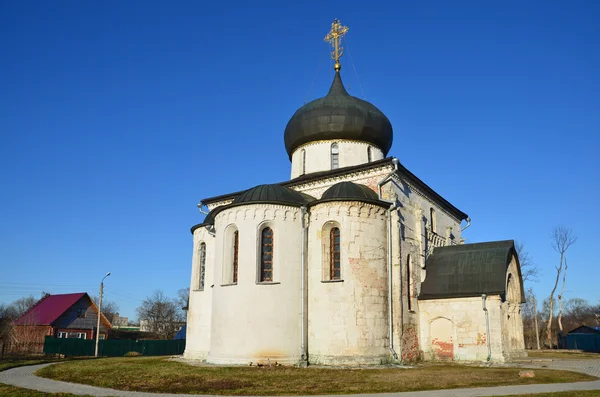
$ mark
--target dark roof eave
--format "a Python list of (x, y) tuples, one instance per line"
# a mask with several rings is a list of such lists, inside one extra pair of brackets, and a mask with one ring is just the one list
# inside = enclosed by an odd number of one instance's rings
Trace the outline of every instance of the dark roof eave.
[[(291, 186), (316, 180), (326, 177), (334, 177), (361, 170), (365, 170), (378, 167), (387, 163), (391, 163), (391, 158), (381, 159), (370, 163), (347, 167), (339, 168), (335, 170), (323, 171), (316, 172), (303, 175), (288, 181), (280, 182), (274, 184), (285, 186)], [(206, 205), (234, 198), (238, 195), (248, 190), (245, 190), (235, 192), (207, 198), (201, 200), (201, 203)]]
[[(330, 178), (352, 173), (358, 171), (363, 171), (378, 167), (383, 165), (392, 164), (393, 157), (388, 157), (374, 162), (341, 168), (335, 170), (323, 171), (307, 174), (301, 176), (284, 182), (276, 183), (276, 184), (288, 187), (324, 178)], [(443, 208), (454, 216), (459, 220), (466, 220), (469, 216), (457, 208), (441, 196), (401, 164), (398, 164), (398, 170), (399, 176), (405, 176), (413, 183), (431, 195)], [(246, 190), (236, 192), (207, 198), (200, 200), (202, 204), (206, 205), (230, 199), (246, 191)]]
[(488, 295), (488, 296), (492, 295), (496, 295), (500, 296), (504, 295), (504, 291), (493, 291), (489, 292), (478, 293), (474, 292), (462, 293), (430, 294), (420, 295), (416, 298), (419, 300), (429, 300), (440, 299), (459, 298), (480, 297), (484, 294)]
[(370, 204), (378, 206), (385, 208), (389, 208), (392, 204), (392, 203), (384, 201), (378, 200), (374, 200), (355, 198), (348, 198), (338, 197), (340, 198), (335, 198), (319, 200), (316, 200), (308, 204), (308, 207), (310, 207), (321, 204), (331, 202), (358, 202)]
[(437, 201), (441, 204), (444, 209), (452, 214), (456, 218), (461, 221), (469, 218), (467, 214), (461, 211), (440, 195), (414, 174), (401, 164), (399, 162), (398, 167), (398, 173), (400, 177), (403, 174), (413, 183), (422, 189), (427, 193), (431, 195)]
[[(254, 201), (248, 202), (232, 203), (222, 206), (215, 208), (213, 218), (219, 213), (224, 210), (235, 207), (248, 205), (261, 204), (266, 204), (281, 205), (293, 207), (297, 207), (308, 206), (308, 203), (300, 203), (281, 201), (265, 200), (260, 201)], [(205, 226), (212, 225), (212, 223), (203, 223), (192, 226), (190, 230), (192, 234), (199, 228)]]
[(208, 223), (199, 223), (201, 224), (197, 224), (193, 226), (192, 226), (190, 230), (193, 235), (195, 231), (196, 230), (201, 227), (211, 225)]

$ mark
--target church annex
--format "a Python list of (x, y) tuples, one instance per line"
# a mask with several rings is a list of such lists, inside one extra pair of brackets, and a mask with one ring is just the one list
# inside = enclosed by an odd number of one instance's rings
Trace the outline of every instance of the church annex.
[(387, 157), (393, 141), (392, 123), (375, 105), (348, 94), (340, 78), (339, 39), (348, 30), (336, 20), (326, 38), (333, 46), (335, 76), (327, 95), (299, 108), (285, 127), (284, 143), (291, 162), (291, 179), (280, 183), (261, 185), (247, 190), (204, 199), (198, 206), (210, 209), (203, 222), (191, 228), (194, 241), (185, 357), (220, 364), (241, 364), (258, 363), (354, 365), (437, 359), (500, 361), (524, 354), (521, 306), (524, 296), (519, 264), (513, 240), (465, 244), (461, 234), (470, 224), (470, 219), (392, 157)]

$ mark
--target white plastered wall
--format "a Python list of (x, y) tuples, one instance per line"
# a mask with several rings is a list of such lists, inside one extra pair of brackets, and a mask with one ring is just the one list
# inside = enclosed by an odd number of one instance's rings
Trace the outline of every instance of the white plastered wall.
[[(225, 209), (215, 217), (216, 239), (215, 250), (217, 259), (215, 263), (210, 347), (207, 362), (221, 364), (244, 364), (265, 362), (288, 364), (297, 364), (301, 357), (300, 341), (301, 323), (301, 280), (300, 276), (301, 248), (301, 219), (300, 208), (267, 204), (250, 204)], [(259, 283), (259, 242), (261, 229), (266, 226), (271, 227), (274, 237), (273, 282)], [(239, 233), (238, 278), (237, 284), (232, 285), (222, 278), (227, 272), (224, 267), (232, 265), (224, 259), (232, 257), (224, 251), (232, 249), (231, 242), (225, 240), (228, 235), (227, 229), (236, 227)]]
[[(389, 361), (388, 344), (386, 238), (386, 209), (378, 206), (356, 202), (332, 202), (314, 205), (310, 210), (310, 219), (308, 243), (308, 289), (309, 293), (308, 312), (308, 355), (310, 364), (345, 365), (368, 364), (378, 364)], [(329, 226), (333, 223), (340, 229), (341, 253), (341, 281), (329, 282), (327, 275), (329, 265), (324, 246), (327, 242)]]
[(383, 159), (384, 155), (380, 149), (370, 143), (358, 141), (344, 140), (325, 140), (311, 142), (301, 146), (292, 153), (291, 179), (295, 178), (304, 174), (308, 174), (321, 171), (331, 170), (331, 148), (335, 142), (338, 146), (339, 152), (338, 156), (339, 162), (339, 168), (368, 163), (369, 159), (368, 151), (370, 150), (371, 154), (371, 162)]

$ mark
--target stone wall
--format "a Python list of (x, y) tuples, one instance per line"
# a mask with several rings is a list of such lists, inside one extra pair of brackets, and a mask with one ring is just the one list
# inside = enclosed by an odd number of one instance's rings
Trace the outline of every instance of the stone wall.
[[(308, 330), (309, 362), (313, 364), (377, 364), (389, 361), (388, 344), (387, 296), (386, 227), (386, 208), (358, 202), (331, 202), (316, 205), (311, 208), (308, 244), (308, 288), (309, 292), (308, 313)], [(328, 232), (331, 226), (339, 227), (341, 235), (341, 280), (329, 280), (327, 276), (328, 260), (326, 253)]]

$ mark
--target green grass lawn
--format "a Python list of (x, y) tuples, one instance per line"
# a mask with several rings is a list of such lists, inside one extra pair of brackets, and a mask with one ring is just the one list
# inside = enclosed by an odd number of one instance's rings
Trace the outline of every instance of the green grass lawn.
[(563, 359), (600, 359), (600, 353), (583, 352), (579, 352), (556, 350), (527, 350), (528, 357), (533, 358)]
[(171, 361), (165, 358), (147, 357), (130, 358), (110, 358), (66, 363), (59, 366), (51, 366), (38, 371), (38, 375), (58, 380), (123, 390), (151, 392), (234, 395), (304, 395), (395, 392), (452, 388), (572, 382), (596, 380), (596, 378), (580, 373), (535, 369), (536, 378), (519, 378), (517, 368), (499, 368), (469, 367), (455, 364), (443, 365), (421, 365), (412, 369), (385, 368), (379, 369), (340, 369), (311, 367), (304, 369), (289, 367), (238, 367), (192, 366), (184, 363)]

